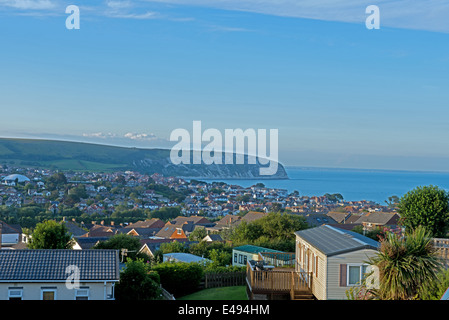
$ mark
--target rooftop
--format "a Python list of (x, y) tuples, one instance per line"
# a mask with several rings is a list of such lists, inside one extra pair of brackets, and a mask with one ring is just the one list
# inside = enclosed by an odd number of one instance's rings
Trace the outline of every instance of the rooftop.
[(295, 232), (295, 234), (326, 255), (331, 256), (353, 251), (364, 249), (370, 249), (377, 250), (380, 244), (377, 241), (354, 232), (327, 225), (323, 225), (318, 227), (303, 230)]
[(53, 249), (35, 249), (31, 250), (25, 249), (23, 250), (0, 250), (0, 282), (27, 281), (27, 282), (38, 281), (66, 281), (68, 275), (66, 271), (67, 266), (76, 265), (80, 271), (80, 281), (88, 281), (119, 280), (119, 267), (118, 250), (75, 250)]
[(271, 252), (282, 253), (282, 251), (270, 249), (253, 245), (242, 245), (244, 246), (235, 247), (234, 250), (242, 251), (245, 252), (250, 253), (254, 253), (256, 254), (260, 252)]

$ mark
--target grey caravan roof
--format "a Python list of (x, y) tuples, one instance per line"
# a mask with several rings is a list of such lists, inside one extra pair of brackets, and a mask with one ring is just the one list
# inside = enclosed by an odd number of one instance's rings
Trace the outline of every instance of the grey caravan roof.
[(323, 225), (318, 227), (295, 232), (295, 234), (326, 255), (331, 256), (353, 251), (364, 249), (369, 249), (378, 250), (380, 245), (377, 241), (354, 232), (326, 225)]

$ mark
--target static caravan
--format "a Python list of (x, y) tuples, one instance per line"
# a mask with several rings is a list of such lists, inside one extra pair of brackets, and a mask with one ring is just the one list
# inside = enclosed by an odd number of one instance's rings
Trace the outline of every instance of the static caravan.
[(309, 272), (312, 276), (312, 292), (316, 299), (323, 300), (339, 300), (346, 299), (346, 292), (351, 286), (355, 286), (361, 283), (365, 276), (369, 275), (369, 279), (367, 279), (366, 283), (378, 288), (378, 271), (376, 267), (369, 265), (369, 258), (377, 254), (380, 243), (357, 233), (341, 229), (327, 225), (323, 225), (318, 227), (295, 232), (296, 238), (296, 249), (295, 253), (296, 259), (295, 268), (297, 272)]

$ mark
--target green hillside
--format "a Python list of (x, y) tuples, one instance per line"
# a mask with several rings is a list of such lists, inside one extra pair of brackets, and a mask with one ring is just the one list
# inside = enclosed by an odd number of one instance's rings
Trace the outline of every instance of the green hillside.
[(159, 160), (169, 156), (169, 150), (151, 149), (145, 149), (129, 148), (76, 142), (45, 140), (0, 138), (0, 162), (25, 166), (48, 168), (56, 168), (62, 170), (75, 170), (102, 171), (126, 169), (133, 169), (135, 160), (142, 160), (146, 158), (158, 159)]
[(29, 139), (0, 138), (0, 164), (6, 164), (27, 167), (32, 167), (63, 170), (92, 171), (133, 170), (145, 173), (160, 173), (166, 176), (173, 176), (197, 178), (219, 178), (223, 179), (236, 178), (242, 178), (281, 179), (288, 178), (284, 168), (279, 164), (277, 174), (272, 176), (259, 176), (259, 164), (247, 164), (241, 165), (217, 164), (207, 165), (203, 164), (175, 165), (170, 161), (170, 149), (151, 149), (131, 148), (85, 143), (64, 141)]

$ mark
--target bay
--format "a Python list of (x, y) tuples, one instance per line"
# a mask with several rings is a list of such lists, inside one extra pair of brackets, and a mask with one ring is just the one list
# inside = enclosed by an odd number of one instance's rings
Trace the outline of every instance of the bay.
[(217, 181), (248, 187), (260, 182), (269, 188), (273, 188), (286, 189), (290, 192), (297, 191), (303, 196), (319, 196), (328, 193), (340, 193), (345, 199), (350, 201), (367, 200), (376, 202), (380, 204), (384, 204), (388, 197), (395, 195), (399, 197), (418, 186), (434, 185), (449, 191), (449, 172), (430, 172), (386, 170), (352, 169), (301, 167), (286, 167), (286, 169), (289, 179), (272, 180), (240, 179), (227, 179), (223, 180), (215, 179), (206, 182)]

